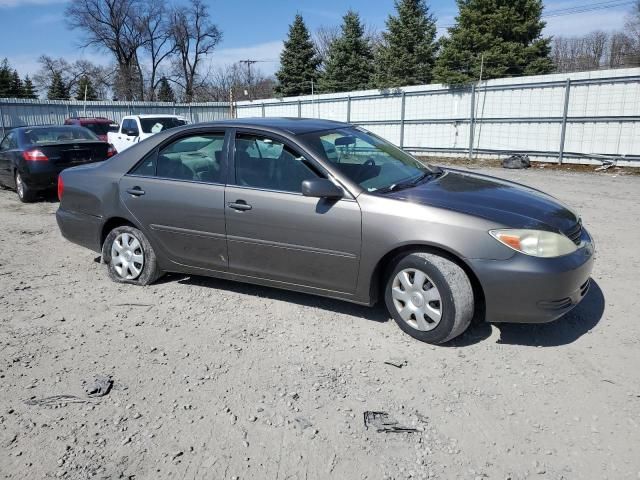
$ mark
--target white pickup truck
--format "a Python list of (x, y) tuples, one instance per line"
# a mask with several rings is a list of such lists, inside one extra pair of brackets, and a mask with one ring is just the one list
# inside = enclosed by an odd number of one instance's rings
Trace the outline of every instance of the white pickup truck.
[(173, 115), (150, 115), (137, 115), (127, 116), (122, 119), (119, 130), (115, 132), (108, 132), (108, 142), (113, 145), (117, 152), (122, 152), (134, 144), (151, 136), (165, 130), (185, 125), (189, 122), (184, 117)]

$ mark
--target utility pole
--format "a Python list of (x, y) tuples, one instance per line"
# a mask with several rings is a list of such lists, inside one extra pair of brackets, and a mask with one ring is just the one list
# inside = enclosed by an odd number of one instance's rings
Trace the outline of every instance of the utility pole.
[[(471, 112), (470, 127), (469, 140), (470, 138), (469, 147), (469, 159), (472, 159), (474, 155), (475, 127), (476, 121), (476, 112), (477, 104), (480, 101), (476, 102), (476, 87), (474, 84), (471, 91), (472, 98), (471, 103)], [(483, 75), (484, 59), (484, 52), (481, 56), (481, 62), (479, 79), (477, 87), (481, 87), (482, 79)]]
[(252, 84), (251, 69), (251, 65), (252, 65), (259, 62), (259, 60), (249, 59), (245, 59), (247, 60), (240, 60), (238, 63), (247, 65), (247, 80), (248, 86), (247, 88), (249, 96), (249, 100), (252, 100)]

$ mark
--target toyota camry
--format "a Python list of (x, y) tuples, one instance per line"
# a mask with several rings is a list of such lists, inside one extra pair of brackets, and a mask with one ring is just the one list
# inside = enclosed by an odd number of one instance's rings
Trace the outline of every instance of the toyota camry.
[(488, 322), (545, 322), (557, 319), (579, 303), (588, 290), (594, 250), (592, 239), (576, 213), (553, 197), (532, 188), (488, 176), (426, 164), (359, 126), (317, 119), (259, 118), (190, 125), (160, 133), (103, 162), (64, 170), (58, 179), (59, 208), (56, 216), (62, 234), (71, 241), (100, 253), (112, 281), (146, 286), (167, 272), (210, 276), (315, 294), (367, 305), (383, 300), (390, 314), (402, 330), (418, 340), (436, 344), (446, 342), (464, 332), (476, 312)]

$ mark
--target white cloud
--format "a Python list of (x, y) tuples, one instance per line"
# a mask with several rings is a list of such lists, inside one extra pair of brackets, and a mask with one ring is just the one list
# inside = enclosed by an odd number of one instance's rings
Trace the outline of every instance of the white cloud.
[[(31, 78), (39, 70), (41, 66), (38, 62), (41, 53), (33, 55), (21, 55), (7, 56), (7, 59), (11, 66), (13, 68), (17, 70), (21, 76), (29, 75)], [(88, 60), (95, 64), (106, 66), (111, 63), (110, 57), (100, 54), (54, 54), (52, 53), (48, 55), (54, 58), (62, 57), (70, 63), (76, 62), (76, 60)]]
[(586, 13), (556, 17), (546, 18), (547, 25), (544, 31), (545, 35), (574, 36), (581, 36), (595, 30), (600, 30), (609, 31), (622, 29), (625, 23), (626, 11), (622, 10), (601, 10)]
[(271, 75), (278, 69), (279, 63), (279, 59), (283, 46), (283, 41), (279, 40), (244, 47), (224, 48), (217, 50), (208, 57), (209, 65), (213, 68), (235, 63), (241, 60), (259, 60), (260, 62), (253, 67), (258, 68), (261, 72), (267, 75)]
[(69, 0), (0, 0), (0, 8), (4, 7), (6, 8), (15, 7), (19, 7), (31, 5), (48, 5), (53, 4), (64, 3)]

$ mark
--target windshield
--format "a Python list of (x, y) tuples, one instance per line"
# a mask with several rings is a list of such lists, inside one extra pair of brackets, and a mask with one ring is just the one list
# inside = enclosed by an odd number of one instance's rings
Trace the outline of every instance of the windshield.
[(117, 132), (119, 128), (119, 125), (114, 123), (113, 124), (105, 123), (88, 123), (83, 125), (84, 127), (89, 129), (97, 135), (107, 135), (108, 132)]
[(186, 121), (181, 119), (169, 117), (161, 117), (157, 118), (140, 118), (140, 122), (143, 133), (158, 133), (162, 131), (177, 127), (186, 125), (188, 123)]
[(63, 126), (59, 127), (50, 127), (26, 129), (22, 132), (25, 145), (34, 145), (50, 143), (67, 142), (81, 141), (84, 140), (93, 141), (98, 140), (96, 135), (84, 127), (68, 126)]
[(362, 129), (356, 127), (317, 132), (304, 135), (305, 139), (319, 155), (339, 170), (351, 180), (370, 192), (390, 189), (399, 184), (418, 180), (433, 172), (433, 168), (420, 162), (408, 154), (386, 141)]

